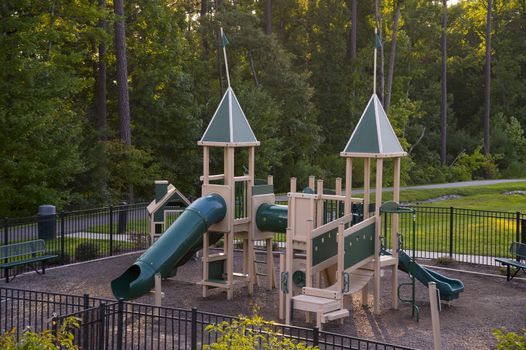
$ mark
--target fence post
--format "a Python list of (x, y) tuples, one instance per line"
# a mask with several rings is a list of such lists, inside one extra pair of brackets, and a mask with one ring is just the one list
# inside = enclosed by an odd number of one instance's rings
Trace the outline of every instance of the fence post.
[(113, 207), (111, 204), (109, 207), (109, 239), (109, 255), (112, 256), (113, 254)]
[(197, 309), (196, 307), (192, 307), (191, 312), (191, 350), (197, 350)]
[(454, 224), (453, 220), (454, 216), (454, 208), (452, 207), (450, 207), (450, 211), (449, 230), (449, 255), (451, 259), (453, 256), (453, 230)]
[(56, 314), (55, 313), (52, 315), (51, 322), (51, 330), (52, 334), (54, 337), (53, 343), (54, 345), (58, 345), (58, 340), (57, 342), (58, 334), (58, 318)]
[(61, 262), (64, 266), (65, 262), (65, 215), (62, 211), (60, 214), (60, 229), (61, 234), (60, 249)]
[(105, 341), (105, 308), (106, 304), (102, 301), (98, 308), (97, 317), (98, 321), (97, 342), (97, 349), (104, 349)]
[(524, 244), (526, 244), (526, 218), (521, 220), (521, 242)]
[[(520, 233), (521, 227), (521, 222), (520, 217), (521, 219), (521, 214), (520, 212), (516, 212), (516, 237), (515, 241), (517, 242), (521, 242), (521, 231)], [(520, 256), (516, 256), (516, 260), (520, 262), (521, 258)]]
[(123, 348), (123, 324), (124, 324), (123, 320), (124, 316), (123, 312), (124, 302), (122, 298), (120, 298), (119, 297), (117, 313), (118, 311), (117, 318), (118, 316), (117, 323), (117, 350), (122, 350)]
[[(4, 219), (4, 235), (3, 240), (4, 245), (8, 245), (9, 243), (9, 220), (6, 216)], [(8, 269), (4, 269), (4, 276), (7, 282), (9, 275), (9, 271)], [(8, 263), (8, 258), (4, 259), (4, 263)]]
[(313, 345), (314, 347), (319, 345), (319, 328), (317, 327), (313, 327)]
[[(87, 349), (89, 348), (89, 331), (88, 327), (89, 319), (88, 314), (84, 311), (80, 327), (80, 331), (82, 339), (82, 348)], [(90, 305), (89, 304), (90, 298), (89, 294), (85, 293), (83, 296), (83, 309), (85, 310), (89, 309)]]

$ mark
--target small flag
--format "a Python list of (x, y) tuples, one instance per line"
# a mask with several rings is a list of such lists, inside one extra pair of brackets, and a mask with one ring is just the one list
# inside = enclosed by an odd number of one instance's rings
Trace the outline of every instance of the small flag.
[(375, 48), (377, 48), (377, 49), (382, 47), (382, 41), (379, 35), (377, 34), (375, 34)]
[(221, 42), (220, 44), (222, 48), (226, 47), (229, 43), (229, 41), (225, 33), (223, 31), (222, 33)]

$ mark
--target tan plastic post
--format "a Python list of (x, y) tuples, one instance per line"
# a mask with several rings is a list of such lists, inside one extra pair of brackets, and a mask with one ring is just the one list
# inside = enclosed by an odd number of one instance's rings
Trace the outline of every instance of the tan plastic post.
[(311, 188), (314, 192), (315, 188), (315, 176), (311, 176), (313, 175), (309, 176), (309, 180), (308, 184), (309, 188)]
[(438, 305), (436, 287), (436, 283), (431, 281), (428, 285), (431, 313), (432, 324), (433, 334), (433, 342), (435, 350), (442, 350), (441, 339), (440, 326)]
[(268, 175), (267, 178), (267, 184), (269, 185), (273, 185), (273, 177), (272, 175)]
[(365, 219), (369, 218), (369, 214), (370, 192), (370, 183), (371, 173), (370, 162), (370, 158), (364, 158), (364, 192), (363, 197), (364, 195), (363, 211), (364, 219)]
[(154, 291), (154, 305), (160, 307), (162, 304), (162, 284), (161, 275), (160, 273), (156, 273), (154, 279), (154, 286), (155, 284)]
[[(398, 240), (399, 214), (393, 214), (392, 219), (391, 241), (392, 255), (393, 259), (395, 259), (395, 263), (392, 267), (391, 287), (392, 301), (392, 306), (394, 310), (398, 309), (399, 305), (399, 301), (397, 296), (398, 276), (398, 252), (397, 250)], [(398, 157), (393, 160), (393, 171), (394, 175), (393, 182), (393, 201), (399, 203), (400, 199), (400, 181), (401, 159), (402, 158)]]
[(379, 238), (381, 234), (381, 224), (380, 209), (382, 202), (382, 193), (383, 187), (382, 183), (383, 167), (383, 158), (378, 158), (376, 162), (376, 178), (375, 209), (375, 218), (376, 223), (375, 238), (375, 262), (374, 271), (375, 275), (374, 282), (374, 310), (375, 314), (380, 314), (380, 271), (381, 267), (380, 258), (380, 251), (381, 247)]
[(297, 181), (296, 177), (292, 177), (291, 179), (290, 177), (290, 192), (296, 192), (297, 186)]

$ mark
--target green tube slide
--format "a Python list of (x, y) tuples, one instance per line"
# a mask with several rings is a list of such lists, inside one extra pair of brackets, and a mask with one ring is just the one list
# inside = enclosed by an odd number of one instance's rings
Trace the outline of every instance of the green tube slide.
[(136, 262), (121, 275), (111, 282), (112, 292), (117, 299), (131, 300), (142, 296), (153, 288), (155, 274), (160, 273), (162, 277), (168, 277), (174, 269), (188, 261), (202, 246), (203, 235), (211, 225), (221, 221), (226, 216), (227, 207), (223, 198), (215, 194), (210, 194), (193, 202), (153, 245), (138, 258)]
[(449, 278), (432, 270), (422, 266), (415, 262), (402, 250), (398, 251), (399, 261), (399, 269), (412, 275), (423, 284), (427, 287), (430, 282), (435, 282), (437, 288), (440, 292), (440, 296), (442, 300), (450, 301), (458, 298), (460, 293), (464, 291), (464, 286), (461, 280)]
[(261, 204), (258, 209), (256, 213), (256, 224), (258, 228), (262, 231), (275, 232), (286, 232), (287, 225), (288, 221), (288, 207), (283, 205), (267, 204)]

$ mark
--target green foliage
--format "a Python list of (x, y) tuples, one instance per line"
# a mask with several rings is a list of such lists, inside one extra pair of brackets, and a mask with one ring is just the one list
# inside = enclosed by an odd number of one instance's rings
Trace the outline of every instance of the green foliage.
[(74, 336), (71, 331), (75, 328), (79, 328), (79, 321), (74, 317), (68, 317), (57, 328), (56, 334), (52, 330), (47, 330), (40, 332), (34, 332), (29, 329), (24, 330), (17, 342), (16, 337), (16, 329), (14, 328), (0, 335), (0, 348), (6, 350), (57, 350), (61, 349), (76, 350), (80, 348), (76, 345), (74, 345)]
[(457, 180), (465, 181), (487, 177), (494, 178), (498, 176), (498, 170), (495, 163), (496, 156), (484, 156), (481, 152), (482, 147), (478, 147), (471, 155), (462, 152), (451, 169), (452, 179)]
[(516, 332), (507, 331), (505, 327), (499, 329), (494, 329), (492, 332), (498, 343), (495, 349), (500, 350), (526, 350), (526, 329), (522, 329), (522, 335), (520, 332), (516, 333)]
[(218, 337), (217, 341), (209, 345), (204, 345), (203, 349), (219, 350), (236, 349), (245, 350), (262, 349), (305, 350), (310, 349), (314, 350), (319, 348), (307, 346), (303, 343), (297, 343), (293, 340), (287, 337), (283, 337), (275, 330), (273, 322), (264, 320), (258, 313), (256, 308), (253, 317), (240, 316), (230, 322), (224, 321), (218, 324), (207, 325), (206, 330), (211, 333), (217, 333)]
[(78, 244), (76, 248), (76, 259), (79, 261), (84, 261), (93, 259), (98, 257), (98, 245), (94, 243), (90, 242), (83, 242), (79, 244)]
[[(310, 174), (322, 177), (329, 183), (344, 175), (344, 163), (339, 154), (350, 136), (372, 92), (372, 50), (374, 2), (359, 2), (357, 17), (357, 58), (349, 59), (351, 15), (348, 1), (273, 1), (273, 35), (262, 32), (265, 1), (223, 1), (219, 9), (210, 0), (207, 14), (201, 16), (201, 2), (158, 0), (131, 0), (125, 2), (132, 138), (132, 146), (126, 148), (118, 139), (117, 93), (111, 5), (102, 11), (93, 0), (61, 1), (6, 1), (0, 9), (0, 158), (0, 216), (34, 215), (39, 204), (50, 203), (61, 209), (115, 203), (124, 200), (151, 200), (154, 179), (167, 179), (187, 195), (198, 196), (202, 154), (196, 144), (213, 114), (226, 87), (223, 57), (218, 44), (218, 29), (222, 25), (230, 40), (227, 50), (232, 85), (261, 145), (256, 152), (257, 177), (273, 174), (276, 191), (288, 191), (289, 177), (295, 176), (302, 185)], [(526, 42), (521, 40), (526, 20), (526, 7), (518, 0), (495, 2), (492, 39), (492, 101), (491, 156), (481, 155), (484, 104), (483, 81), (486, 10), (484, 1), (462, 1), (448, 7), (448, 120), (446, 165), (440, 159), (441, 2), (423, 0), (403, 0), (401, 7), (391, 103), (387, 114), (403, 146), (410, 154), (402, 162), (402, 184), (430, 183), (494, 177), (518, 177), (526, 175), (526, 103), (526, 68)], [(108, 130), (104, 133), (97, 129), (94, 105), (97, 45), (106, 42)], [(388, 72), (395, 0), (387, 0), (381, 6), (385, 78)], [(360, 186), (363, 178), (359, 163), (355, 162), (354, 186)], [(392, 177), (392, 166), (386, 161), (386, 186)], [(379, 56), (377, 92), (383, 91)], [(239, 156), (235, 171), (240, 172), (247, 161)], [(223, 162), (220, 155), (210, 161), (218, 169)], [(109, 22), (105, 29), (98, 26), (102, 18)]]

